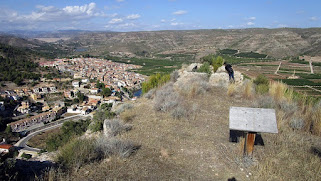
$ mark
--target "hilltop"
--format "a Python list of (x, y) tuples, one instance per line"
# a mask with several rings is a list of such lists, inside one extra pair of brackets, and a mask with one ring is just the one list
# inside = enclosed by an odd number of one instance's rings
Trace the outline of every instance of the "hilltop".
[(292, 28), (281, 28), (279, 29), (238, 29), (222, 30), (218, 29), (208, 30), (155, 31), (145, 32), (87, 32), (83, 33), (64, 41), (64, 44), (69, 46), (84, 47), (87, 51), (97, 55), (101, 55), (110, 52), (129, 52), (135, 54), (147, 53), (153, 55), (157, 54), (188, 53), (203, 54), (207, 52), (214, 52), (218, 50), (227, 48), (236, 49), (245, 52), (251, 51), (266, 54), (272, 57), (279, 58), (290, 56), (297, 56), (303, 54), (316, 55), (320, 55), (321, 43), (321, 28), (298, 29)]
[[(257, 79), (253, 82), (247, 80), (242, 83), (231, 84), (226, 87), (221, 84), (212, 84), (211, 79), (204, 73), (180, 71), (172, 74), (170, 79), (166, 84), (160, 76), (160, 84), (155, 88), (150, 90), (142, 97), (133, 102), (127, 102), (113, 108), (117, 115), (115, 119), (105, 118), (102, 133), (92, 133), (88, 132), (79, 138), (71, 141), (58, 150), (55, 161), (60, 169), (52, 169), (43, 175), (44, 180), (83, 180), (95, 178), (95, 180), (207, 180), (225, 180), (233, 178), (240, 180), (319, 180), (321, 168), (320, 163), (320, 137), (321, 133), (320, 114), (320, 103), (311, 101), (306, 97), (295, 94), (292, 90), (283, 84), (261, 79)], [(261, 134), (263, 141), (263, 145), (255, 145), (253, 157), (243, 157), (242, 141), (238, 143), (229, 142), (229, 110), (231, 106), (266, 108), (275, 109), (279, 134)], [(97, 112), (93, 118), (102, 118), (104, 112)], [(262, 91), (264, 86), (269, 89)]]

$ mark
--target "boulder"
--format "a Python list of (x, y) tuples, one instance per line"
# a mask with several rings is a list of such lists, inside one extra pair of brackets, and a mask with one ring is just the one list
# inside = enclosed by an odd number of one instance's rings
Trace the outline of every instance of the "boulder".
[[(215, 73), (211, 75), (209, 79), (209, 83), (211, 86), (224, 87), (228, 87), (229, 83), (230, 85), (229, 77), (228, 73), (226, 71), (224, 66), (221, 66)], [(234, 71), (234, 75), (235, 81), (236, 86), (238, 86), (242, 85), (243, 81), (243, 75), (238, 71)]]

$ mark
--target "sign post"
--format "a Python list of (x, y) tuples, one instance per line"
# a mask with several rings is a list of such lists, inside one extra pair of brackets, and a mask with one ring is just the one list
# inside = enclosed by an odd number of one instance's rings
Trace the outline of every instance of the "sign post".
[(234, 131), (243, 132), (244, 139), (245, 137), (243, 154), (247, 156), (251, 156), (253, 154), (255, 138), (257, 133), (278, 133), (276, 117), (275, 110), (273, 109), (254, 108), (240, 107), (230, 107), (229, 118), (229, 129)]

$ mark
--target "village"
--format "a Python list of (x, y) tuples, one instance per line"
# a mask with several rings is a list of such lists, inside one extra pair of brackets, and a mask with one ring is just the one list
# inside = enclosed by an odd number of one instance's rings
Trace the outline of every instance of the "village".
[(6, 125), (12, 132), (23, 133), (36, 129), (58, 119), (63, 115), (86, 115), (98, 108), (99, 104), (115, 104), (130, 100), (136, 99), (132, 92), (140, 89), (141, 83), (145, 80), (145, 76), (133, 72), (129, 72), (128, 70), (140, 68), (140, 66), (128, 64), (116, 63), (108, 60), (93, 58), (76, 58), (72, 59), (57, 59), (54, 61), (41, 62), (40, 65), (44, 67), (51, 67), (56, 68), (62, 72), (69, 72), (74, 78), (65, 80), (54, 78), (54, 82), (67, 81), (70, 85), (66, 88), (59, 88), (54, 85), (51, 80), (41, 79), (43, 83), (31, 88), (24, 88), (13, 90), (0, 91), (0, 96), (4, 99), (17, 103), (13, 110), (6, 108), (4, 101), (0, 101), (0, 114), (13, 114), (12, 120), (16, 120)]

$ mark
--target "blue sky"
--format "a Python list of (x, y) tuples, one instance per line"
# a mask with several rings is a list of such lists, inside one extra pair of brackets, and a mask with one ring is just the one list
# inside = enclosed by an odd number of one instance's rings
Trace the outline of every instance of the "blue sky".
[(321, 26), (321, 0), (315, 0), (224, 0), (136, 0), (1, 0), (0, 7), (0, 31), (17, 30), (64, 30), (68, 29), (95, 30), (130, 31), (176, 30), (195, 29), (223, 29), (246, 28), (269, 28), (292, 27), (304, 28)]

